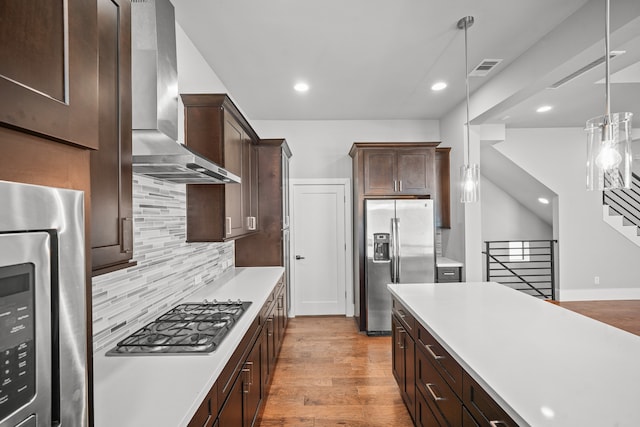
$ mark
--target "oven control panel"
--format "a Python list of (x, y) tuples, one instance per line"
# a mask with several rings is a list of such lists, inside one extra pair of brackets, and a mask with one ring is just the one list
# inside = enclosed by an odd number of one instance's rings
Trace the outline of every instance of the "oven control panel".
[(35, 340), (35, 325), (34, 320), (35, 298), (33, 278), (33, 264), (28, 263), (16, 265), (0, 267), (0, 422), (16, 410), (30, 402), (35, 395), (36, 377)]

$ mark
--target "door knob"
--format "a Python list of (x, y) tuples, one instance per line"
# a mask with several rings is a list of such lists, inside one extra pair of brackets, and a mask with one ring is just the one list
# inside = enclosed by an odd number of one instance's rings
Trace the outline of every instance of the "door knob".
[(298, 255), (296, 255), (295, 258), (296, 260), (300, 260), (305, 259), (305, 257)]

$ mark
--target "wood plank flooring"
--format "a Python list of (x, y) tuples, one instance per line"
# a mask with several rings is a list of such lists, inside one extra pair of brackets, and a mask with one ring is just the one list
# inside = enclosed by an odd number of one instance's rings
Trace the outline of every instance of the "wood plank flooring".
[(640, 300), (613, 300), (611, 301), (578, 301), (556, 302), (557, 305), (616, 327), (640, 336)]
[(284, 426), (309, 427), (347, 426), (354, 427), (394, 427), (414, 426), (404, 405), (391, 370), (391, 337), (369, 337), (359, 333), (354, 318), (336, 317), (297, 317), (290, 320), (267, 400), (257, 425), (261, 427)]

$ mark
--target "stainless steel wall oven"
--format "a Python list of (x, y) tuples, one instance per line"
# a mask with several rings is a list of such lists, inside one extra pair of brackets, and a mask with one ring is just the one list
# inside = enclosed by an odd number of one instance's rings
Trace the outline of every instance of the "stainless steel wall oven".
[(42, 427), (47, 426), (84, 427), (88, 425), (85, 275), (83, 197), (83, 192), (0, 181), (0, 427)]

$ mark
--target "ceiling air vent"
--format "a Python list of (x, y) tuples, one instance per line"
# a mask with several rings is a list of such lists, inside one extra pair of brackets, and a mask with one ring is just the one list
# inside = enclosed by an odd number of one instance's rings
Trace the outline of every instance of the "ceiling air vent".
[[(592, 69), (601, 64), (605, 62), (605, 55), (595, 60), (576, 71), (559, 80), (553, 84), (548, 87), (548, 89), (556, 89)], [(610, 51), (610, 59), (625, 53), (627, 51)]]
[(483, 77), (487, 75), (491, 71), (503, 60), (501, 59), (483, 59), (480, 64), (470, 71), (469, 76), (472, 77)]

